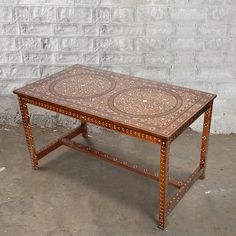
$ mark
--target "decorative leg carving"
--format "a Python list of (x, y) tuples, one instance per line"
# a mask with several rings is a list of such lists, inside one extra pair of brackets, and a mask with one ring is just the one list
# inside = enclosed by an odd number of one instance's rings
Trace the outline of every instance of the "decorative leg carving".
[(21, 114), (24, 128), (26, 140), (28, 147), (28, 148), (30, 155), (32, 164), (32, 168), (36, 170), (37, 168), (38, 170), (38, 162), (36, 154), (36, 150), (35, 150), (33, 137), (31, 124), (30, 123), (30, 119), (28, 110), (27, 103), (22, 100), (20, 96), (18, 97)]
[(213, 103), (212, 103), (207, 110), (204, 115), (204, 120), (202, 136), (201, 150), (200, 163), (200, 167), (203, 167), (203, 172), (199, 179), (204, 179), (205, 177), (206, 162), (207, 156), (208, 143), (209, 139), (210, 129), (212, 113)]
[(88, 131), (87, 122), (83, 121), (82, 120), (81, 125), (83, 128), (82, 136), (85, 138), (88, 138)]
[(163, 141), (161, 142), (160, 153), (160, 180), (159, 186), (160, 184), (159, 197), (159, 228), (164, 229), (166, 228), (167, 220), (167, 192), (169, 176), (168, 171), (169, 173), (169, 142)]

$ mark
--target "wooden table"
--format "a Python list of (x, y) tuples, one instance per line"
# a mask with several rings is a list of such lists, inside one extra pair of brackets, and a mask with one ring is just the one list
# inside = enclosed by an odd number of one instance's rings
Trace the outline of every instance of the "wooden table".
[[(213, 101), (216, 95), (199, 91), (158, 82), (129, 76), (84, 66), (80, 65), (74, 65), (58, 73), (54, 74), (36, 82), (32, 83), (14, 91), (18, 96), (26, 138), (31, 159), (33, 169), (38, 169), (38, 161), (50, 152), (63, 145), (76, 149), (117, 166), (122, 167), (142, 175), (153, 179), (159, 181), (159, 227), (163, 230), (166, 226), (167, 220), (167, 216), (197, 179), (204, 179), (205, 174), (207, 151), (212, 111)], [(160, 169), (159, 173), (151, 171), (97, 150), (71, 140), (80, 133), (85, 139), (88, 133), (87, 128), (87, 123), (92, 123), (127, 135), (136, 137), (160, 145)], [(200, 163), (187, 180), (179, 180), (169, 176), (168, 172), (169, 166), (169, 151), (171, 142), (177, 137), (192, 123), (204, 112), (204, 119), (200, 160)], [(27, 103), (81, 120), (81, 126), (73, 130), (67, 134), (38, 151), (35, 149)], [(168, 184), (174, 186), (178, 189), (172, 198), (168, 198), (167, 193)]]

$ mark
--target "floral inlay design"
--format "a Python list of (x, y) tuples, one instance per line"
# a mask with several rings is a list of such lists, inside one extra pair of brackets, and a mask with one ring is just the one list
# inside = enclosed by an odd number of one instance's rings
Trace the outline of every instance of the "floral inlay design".
[(208, 93), (155, 81), (120, 74), (80, 65), (74, 65), (60, 72), (54, 74), (16, 90), (16, 92), (22, 96), (30, 97), (32, 99), (73, 109), (84, 116), (96, 117), (96, 120), (105, 119), (125, 127), (147, 133), (157, 137), (168, 137), (179, 129), (197, 113), (201, 109), (214, 99), (216, 95)]
[(171, 91), (166, 91), (163, 89), (152, 87), (137, 87), (139, 88), (126, 89), (118, 92), (112, 95), (109, 100), (109, 105), (112, 110), (126, 114), (131, 116), (140, 117), (144, 117), (157, 116), (166, 115), (176, 110), (180, 107), (182, 103), (182, 99), (178, 94)]
[(50, 92), (56, 95), (65, 97), (66, 98), (90, 98), (99, 96), (103, 95), (115, 88), (115, 82), (112, 80), (108, 78), (99, 76), (100, 75), (85, 73), (80, 73), (82, 74), (68, 76), (64, 78), (56, 80), (51, 84), (49, 88)]

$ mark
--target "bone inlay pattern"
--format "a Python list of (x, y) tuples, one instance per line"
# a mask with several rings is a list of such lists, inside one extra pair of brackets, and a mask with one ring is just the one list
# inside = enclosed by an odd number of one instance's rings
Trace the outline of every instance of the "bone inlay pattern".
[(168, 137), (174, 133), (198, 111), (213, 99), (215, 95), (159, 82), (139, 78), (79, 65), (75, 65), (60, 72), (50, 76), (44, 79), (28, 85), (15, 91), (19, 95), (37, 98), (42, 101), (53, 103), (95, 116), (108, 119), (148, 133), (155, 136)]
[(76, 72), (73, 76), (73, 74), (68, 76), (63, 79), (60, 79), (60, 78), (56, 80), (50, 85), (49, 90), (51, 93), (57, 96), (61, 96), (65, 98), (73, 99), (80, 98), (91, 98), (100, 96), (105, 94), (114, 89), (115, 85), (115, 81), (109, 78), (104, 77), (100, 77), (99, 75), (91, 73), (83, 74), (76, 75)]
[[(38, 161), (57, 148), (64, 145), (89, 154), (97, 158), (155, 180), (159, 180), (159, 227), (164, 230), (168, 222), (166, 217), (198, 178), (203, 179), (205, 175), (207, 148), (209, 136), (213, 101), (216, 95), (167, 84), (119, 74), (83, 66), (75, 65), (53, 75), (14, 91), (18, 95), (20, 108), (27, 142), (33, 168), (38, 169)], [(106, 153), (97, 150), (85, 145), (77, 143), (71, 139), (81, 133), (84, 138), (88, 138), (88, 134), (87, 123), (92, 123), (124, 134), (142, 139), (156, 144), (160, 144), (160, 163), (159, 174), (155, 171), (149, 170), (119, 159)], [(195, 120), (205, 112), (202, 140), (200, 164), (186, 181), (169, 177), (169, 155), (171, 142), (179, 135)], [(27, 104), (31, 104), (52, 111), (72, 117), (81, 121), (81, 126), (39, 150), (35, 149), (31, 124)], [(170, 199), (168, 196), (168, 184), (178, 188), (176, 193)]]
[(177, 110), (181, 107), (182, 102), (182, 98), (176, 93), (172, 91), (166, 91), (162, 89), (150, 87), (141, 87), (139, 88), (132, 88), (121, 91), (112, 95), (109, 100), (109, 107), (114, 111), (120, 113), (126, 114), (133, 117), (156, 117), (166, 115)]

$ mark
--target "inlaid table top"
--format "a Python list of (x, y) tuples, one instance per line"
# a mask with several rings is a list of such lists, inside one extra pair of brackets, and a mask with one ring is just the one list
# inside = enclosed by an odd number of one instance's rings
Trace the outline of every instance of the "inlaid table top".
[(126, 127), (159, 137), (167, 139), (171, 137), (214, 99), (217, 95), (190, 89), (150, 80), (125, 75), (80, 65), (74, 65), (62, 71), (13, 91), (17, 94), (40, 101), (58, 105), (62, 107), (69, 108), (88, 115), (106, 120), (111, 121), (123, 127)]

